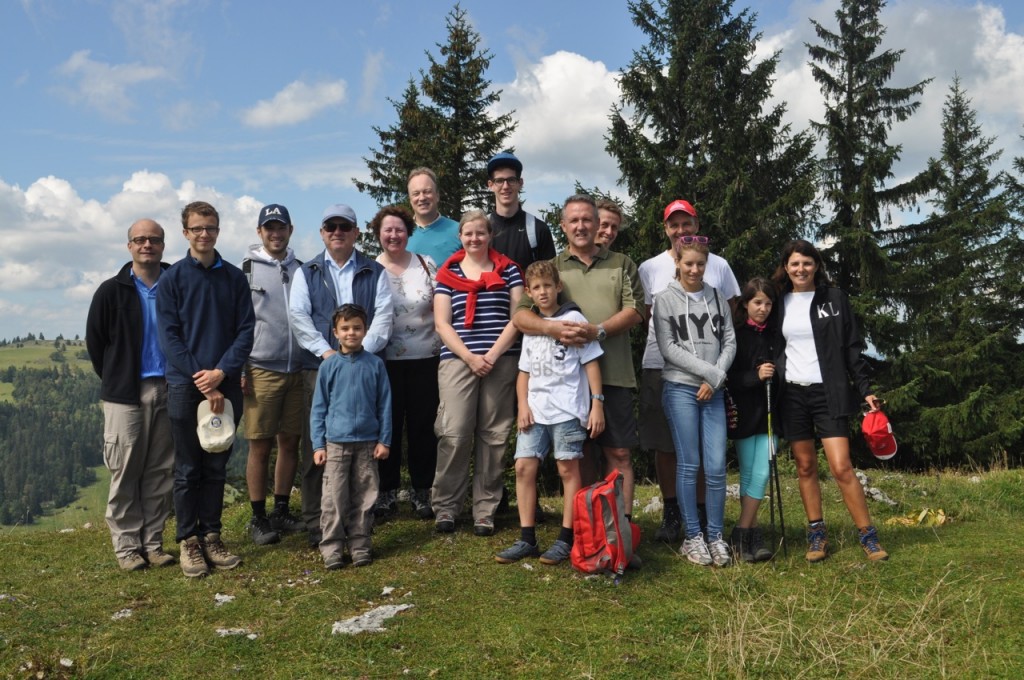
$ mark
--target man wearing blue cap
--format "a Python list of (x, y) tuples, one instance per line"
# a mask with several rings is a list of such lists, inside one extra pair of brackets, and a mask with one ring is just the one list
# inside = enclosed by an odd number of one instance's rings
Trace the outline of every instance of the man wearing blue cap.
[[(320, 231), (325, 247), (324, 251), (302, 265), (292, 284), (289, 301), (289, 313), (292, 330), (299, 344), (317, 364), (337, 352), (337, 340), (330, 329), (333, 312), (342, 304), (353, 303), (361, 306), (367, 314), (368, 328), (362, 347), (372, 354), (382, 353), (390, 337), (393, 315), (393, 305), (385, 268), (355, 249), (358, 232), (356, 215), (352, 208), (344, 204), (334, 204), (324, 211)], [(322, 491), (323, 467), (314, 465), (310, 454), (303, 459), (302, 494), (302, 514), (310, 535), (310, 544), (316, 548), (320, 540), (320, 506)], [(304, 370), (308, 412), (315, 386), (317, 370)], [(307, 431), (309, 423), (306, 417), (305, 424)]]
[(501, 152), (488, 161), (488, 188), (495, 194), (495, 210), (489, 216), (492, 232), (492, 247), (517, 263), (523, 271), (535, 261), (553, 259), (556, 254), (554, 243), (549, 226), (538, 218), (523, 210), (520, 201), (520, 192), (524, 183), (522, 177), (523, 164), (511, 152)]
[[(245, 435), (249, 443), (246, 477), (253, 514), (248, 528), (254, 543), (264, 545), (279, 542), (280, 534), (305, 530), (305, 525), (289, 512), (289, 500), (297, 466), (299, 441), (307, 418), (303, 369), (315, 370), (318, 364), (313, 356), (302, 350), (290, 329), (288, 306), (291, 284), (301, 264), (289, 246), (293, 228), (287, 207), (270, 203), (259, 212), (257, 232), (261, 242), (250, 246), (241, 267), (248, 280), (256, 318), (254, 345), (242, 377)], [(278, 449), (274, 477), (274, 506), (269, 518), (266, 511), (268, 465), (275, 437)]]

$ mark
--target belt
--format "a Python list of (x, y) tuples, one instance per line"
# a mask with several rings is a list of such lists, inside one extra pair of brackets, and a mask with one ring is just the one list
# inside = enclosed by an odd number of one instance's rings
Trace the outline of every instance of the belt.
[(787, 383), (803, 387), (809, 387), (817, 383), (788, 380), (787, 379)]

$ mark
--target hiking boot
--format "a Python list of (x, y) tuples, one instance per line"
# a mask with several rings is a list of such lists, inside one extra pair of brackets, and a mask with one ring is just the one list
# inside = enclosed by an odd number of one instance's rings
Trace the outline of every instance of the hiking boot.
[(157, 547), (144, 554), (143, 557), (151, 566), (158, 567), (164, 567), (173, 565), (176, 561), (174, 556), (164, 551), (162, 547)]
[(673, 544), (679, 541), (682, 531), (682, 525), (681, 518), (677, 510), (674, 512), (668, 511), (663, 515), (663, 519), (660, 526), (656, 531), (654, 537), (656, 541), (664, 542)]
[(876, 528), (872, 525), (859, 530), (859, 538), (860, 542), (867, 556), (870, 561), (883, 561), (888, 560), (889, 555), (880, 545)]
[(198, 538), (194, 535), (180, 542), (180, 563), (185, 576), (191, 578), (204, 577), (209, 574), (209, 568), (203, 554), (203, 550)]
[(123, 557), (118, 557), (117, 561), (120, 568), (125, 571), (136, 571), (144, 569), (148, 566), (146, 561), (138, 552), (133, 552)]
[(568, 559), (570, 556), (572, 548), (569, 544), (562, 540), (556, 540), (547, 551), (540, 556), (539, 560), (542, 564), (549, 565), (556, 565)]
[(431, 519), (434, 515), (430, 500), (431, 489), (415, 489), (412, 493), (410, 499), (413, 508), (414, 514), (421, 519)]
[(753, 530), (748, 528), (734, 527), (730, 536), (730, 542), (732, 550), (736, 560), (751, 563), (755, 561), (752, 553), (750, 549), (750, 532)]
[(248, 525), (249, 530), (253, 543), (257, 545), (267, 545), (276, 543), (280, 541), (280, 534), (272, 528), (270, 520), (266, 515), (253, 515)]
[(773, 556), (772, 551), (764, 545), (764, 541), (763, 532), (760, 527), (754, 527), (748, 530), (747, 541), (748, 539), (748, 548), (753, 557), (753, 562), (761, 562), (770, 560)]
[(706, 566), (713, 564), (713, 560), (702, 533), (698, 533), (695, 537), (684, 540), (679, 551), (682, 555), (686, 556), (689, 561), (695, 564)]
[(522, 540), (517, 540), (512, 546), (500, 552), (495, 555), (495, 561), (501, 564), (509, 564), (525, 558), (538, 557), (540, 553), (538, 546)]
[(269, 522), (272, 529), (280, 534), (288, 534), (299, 533), (305, 530), (305, 524), (299, 518), (294, 515), (286, 508), (275, 508), (269, 516)]
[(344, 560), (342, 554), (333, 554), (324, 559), (325, 568), (330, 571), (334, 571), (342, 569), (344, 565)]
[(494, 534), (495, 530), (494, 520), (491, 518), (483, 518), (475, 520), (473, 529), (474, 535), (482, 537), (491, 536)]
[(708, 549), (714, 566), (719, 567), (725, 567), (730, 565), (732, 560), (730, 547), (719, 533), (715, 539), (708, 544)]
[(807, 535), (808, 547), (805, 557), (807, 561), (812, 563), (822, 561), (828, 557), (827, 548), (827, 534), (825, 524), (822, 522), (808, 527)]
[(379, 492), (373, 508), (373, 513), (375, 517), (380, 518), (388, 517), (397, 513), (397, 494), (396, 490), (389, 490)]
[(206, 535), (202, 542), (203, 553), (207, 561), (215, 568), (225, 570), (229, 570), (238, 566), (241, 562), (241, 558), (229, 552), (225, 546), (221, 539), (220, 533), (213, 532)]
[(435, 523), (435, 530), (439, 533), (453, 533), (455, 530), (455, 518), (451, 513), (443, 512), (436, 516)]

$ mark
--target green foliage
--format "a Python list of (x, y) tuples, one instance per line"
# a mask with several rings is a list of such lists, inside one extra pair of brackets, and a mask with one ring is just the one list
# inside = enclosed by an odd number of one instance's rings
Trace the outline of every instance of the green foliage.
[(767, 106), (779, 54), (754, 63), (757, 38), (753, 16), (746, 9), (733, 16), (731, 2), (639, 0), (629, 4), (634, 24), (647, 36), (649, 43), (636, 51), (620, 77), (621, 101), (613, 108), (606, 148), (617, 160), (623, 180), (634, 202), (630, 212), (635, 220), (628, 252), (638, 263), (665, 248), (662, 208), (671, 200), (684, 197), (694, 203), (701, 215), (701, 230), (712, 238), (713, 249), (727, 259), (740, 280), (772, 272), (780, 243), (804, 232), (815, 213), (812, 138), (783, 124), (784, 105)]
[(92, 483), (96, 476), (89, 468), (102, 463), (102, 414), (98, 407), (99, 383), (94, 375), (64, 364), (50, 369), (19, 368), (13, 374), (13, 404), (0, 402), (0, 524), (28, 523), (41, 513), (44, 505), (64, 506), (74, 500), (78, 488)]
[(395, 109), (399, 121), (388, 128), (372, 128), (380, 139), (380, 146), (366, 159), (371, 181), (353, 180), (359, 190), (370, 195), (382, 205), (407, 202), (407, 174), (416, 166), (430, 167), (438, 177), (441, 213), (457, 219), (468, 208), (485, 206), (493, 197), (486, 188), (486, 161), (502, 149), (503, 143), (516, 127), (511, 113), (494, 117), (489, 111), (499, 100), (501, 91), (490, 91), (491, 82), (485, 76), (492, 58), (490, 50), (480, 50), (481, 37), (473, 28), (464, 9), (457, 3), (445, 18), (449, 37), (445, 44), (438, 44), (439, 58), (427, 52), (428, 68), (420, 73), (419, 88), (411, 78), (401, 99), (389, 101)]
[(932, 187), (934, 178), (930, 168), (902, 184), (889, 185), (894, 164), (900, 159), (901, 146), (888, 144), (888, 133), (894, 123), (908, 120), (921, 104), (913, 99), (920, 96), (929, 80), (899, 89), (888, 84), (904, 51), (879, 49), (886, 32), (878, 18), (885, 0), (843, 0), (836, 14), (838, 33), (812, 20), (820, 45), (808, 45), (813, 78), (820, 84), (825, 103), (825, 120), (811, 123), (825, 143), (825, 156), (820, 160), (821, 186), (831, 217), (819, 227), (818, 237), (835, 242), (828, 252), (830, 277), (852, 296), (874, 341), (884, 343), (880, 315), (892, 312), (883, 308), (885, 292), (891, 290), (892, 263), (878, 241), (881, 228), (889, 221), (889, 210), (913, 207), (917, 199)]

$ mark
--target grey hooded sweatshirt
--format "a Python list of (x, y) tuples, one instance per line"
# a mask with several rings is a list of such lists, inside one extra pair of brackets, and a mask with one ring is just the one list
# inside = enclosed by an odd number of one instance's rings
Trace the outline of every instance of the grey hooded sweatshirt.
[(305, 366), (305, 352), (301, 349), (292, 333), (288, 305), (291, 283), (301, 264), (295, 257), (292, 249), (288, 248), (284, 259), (280, 261), (268, 255), (261, 244), (253, 244), (249, 248), (241, 267), (248, 277), (256, 320), (253, 345), (248, 364), (261, 369), (282, 373), (292, 373), (302, 369), (317, 369), (315, 362)]
[(725, 384), (727, 372), (736, 354), (736, 341), (729, 304), (713, 287), (703, 283), (703, 299), (695, 301), (687, 294), (678, 281), (672, 281), (667, 288), (655, 297), (652, 313), (657, 343), (665, 362), (662, 374), (663, 380), (698, 387), (705, 381), (717, 392)]

